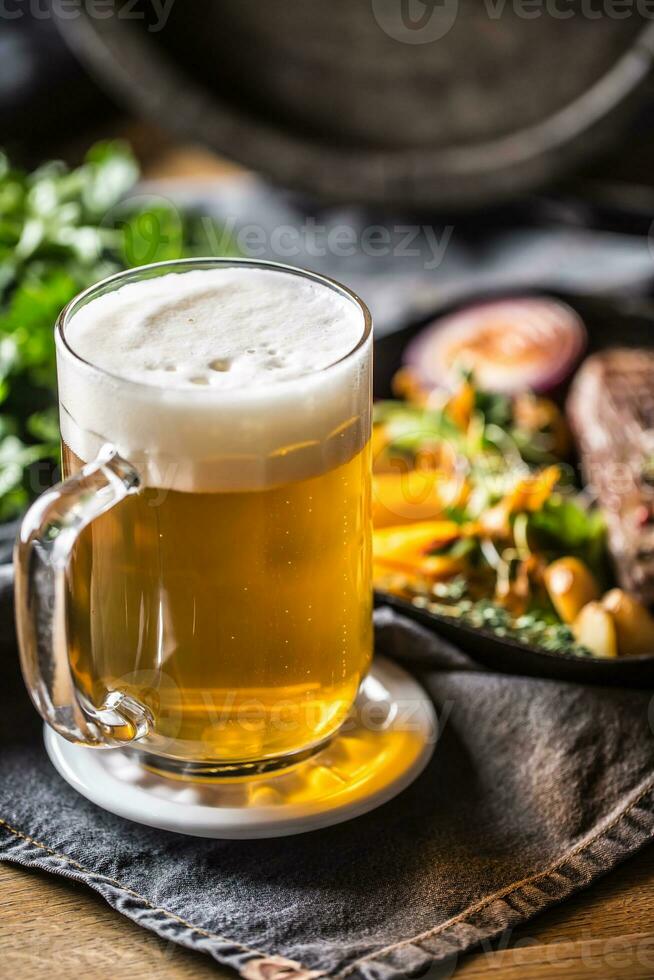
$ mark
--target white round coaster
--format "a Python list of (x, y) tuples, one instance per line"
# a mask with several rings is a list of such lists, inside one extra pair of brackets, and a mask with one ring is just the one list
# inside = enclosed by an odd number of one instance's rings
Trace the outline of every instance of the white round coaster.
[(69, 743), (45, 725), (44, 743), (52, 763), (67, 782), (95, 804), (122, 817), (157, 828), (200, 837), (233, 839), (264, 838), (297, 834), (343, 822), (376, 808), (401, 792), (421, 773), (432, 755), (437, 737), (437, 719), (430, 697), (404, 669), (382, 658), (376, 658), (348, 721), (328, 745), (311, 758), (283, 772), (200, 783), (168, 778), (145, 769), (135, 755), (124, 749), (98, 750)]

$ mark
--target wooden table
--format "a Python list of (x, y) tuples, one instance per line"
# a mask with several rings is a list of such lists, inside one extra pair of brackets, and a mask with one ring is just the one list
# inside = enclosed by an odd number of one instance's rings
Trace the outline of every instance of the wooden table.
[[(109, 908), (95, 893), (70, 881), (0, 863), (0, 978), (19, 980), (68, 980), (72, 976), (93, 976), (101, 980), (132, 980), (139, 976), (154, 980), (181, 980), (185, 978), (233, 977), (232, 973), (201, 954), (191, 953), (146, 931)], [(512, 934), (509, 943), (462, 958), (455, 976), (463, 978), (493, 977), (497, 980), (577, 980), (583, 978), (650, 980), (654, 977), (654, 848), (648, 848), (582, 894), (543, 914)], [(176, 146), (150, 127), (128, 126), (121, 133), (132, 140), (143, 161), (147, 177), (223, 177), (235, 168), (200, 148)]]
[[(201, 954), (189, 952), (146, 931), (108, 907), (99, 896), (85, 887), (60, 878), (0, 863), (0, 976), (9, 980), (63, 980), (82, 975), (103, 980), (132, 980), (136, 977), (151, 980), (200, 980), (211, 977), (233, 978), (232, 973)], [(584, 893), (543, 914), (514, 933), (510, 943), (462, 958), (456, 978), (492, 977), (501, 980), (575, 980), (579, 978), (649, 980), (654, 976), (654, 847), (649, 847)]]

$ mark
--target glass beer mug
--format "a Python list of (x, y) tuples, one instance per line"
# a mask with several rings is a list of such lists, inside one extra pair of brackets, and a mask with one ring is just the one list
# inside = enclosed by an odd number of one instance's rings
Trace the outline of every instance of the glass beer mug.
[(62, 313), (55, 328), (64, 480), (38, 498), (24, 518), (16, 548), (16, 607), (22, 669), (32, 700), (46, 722), (67, 740), (98, 747), (132, 746), (156, 770), (187, 776), (238, 775), (289, 765), (316, 750), (339, 729), (351, 708), (372, 656), (371, 525), (370, 509), (371, 321), (367, 307), (349, 290), (318, 275), (270, 263), (211, 259), (164, 263), (118, 274), (79, 295)]

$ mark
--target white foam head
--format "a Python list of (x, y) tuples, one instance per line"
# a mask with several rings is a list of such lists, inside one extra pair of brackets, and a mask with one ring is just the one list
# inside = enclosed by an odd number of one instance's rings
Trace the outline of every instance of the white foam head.
[(202, 492), (236, 489), (258, 489), (315, 475), (349, 458), (365, 443), (369, 433), (370, 343), (363, 308), (352, 297), (323, 281), (282, 269), (242, 265), (229, 265), (164, 274), (125, 283), (106, 292), (101, 289), (82, 305), (75, 306), (56, 335), (62, 436), (69, 447), (83, 461), (94, 459), (103, 443), (110, 442), (138, 469), (147, 485)]

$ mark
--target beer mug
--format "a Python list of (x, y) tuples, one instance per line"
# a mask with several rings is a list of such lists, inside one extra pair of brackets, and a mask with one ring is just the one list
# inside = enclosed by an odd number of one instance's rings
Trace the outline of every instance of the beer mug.
[[(200, 259), (157, 264), (117, 274), (80, 294), (62, 311), (55, 330), (64, 480), (38, 497), (23, 520), (15, 552), (17, 624), (23, 674), (33, 702), (48, 725), (66, 739), (92, 747), (129, 747), (156, 770), (182, 776), (240, 775), (289, 765), (306, 757), (334, 736), (348, 715), (370, 661), (372, 649), (370, 458), (372, 329), (369, 310), (350, 290), (321, 276), (277, 264), (244, 260)], [(210, 351), (213, 317), (231, 339), (230, 354), (209, 360), (198, 375), (196, 361)], [(179, 379), (180, 365), (169, 353), (185, 347), (196, 374)]]

